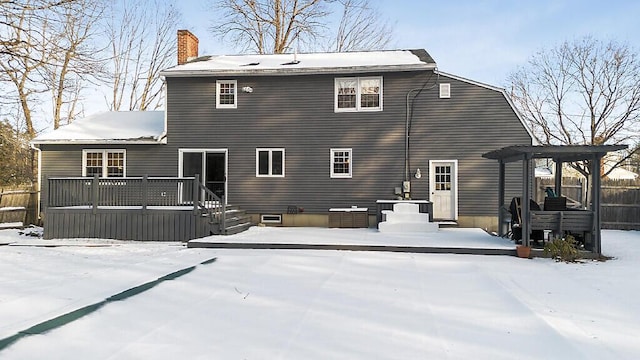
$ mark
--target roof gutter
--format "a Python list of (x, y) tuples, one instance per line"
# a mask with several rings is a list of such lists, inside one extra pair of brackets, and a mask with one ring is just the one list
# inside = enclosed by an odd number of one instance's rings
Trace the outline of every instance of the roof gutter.
[(323, 68), (268, 68), (244, 69), (240, 70), (234, 69), (221, 70), (209, 69), (173, 70), (165, 70), (159, 73), (161, 76), (170, 77), (191, 77), (236, 76), (271, 76), (275, 75), (282, 76), (307, 75), (337, 74), (350, 73), (389, 72), (397, 72), (434, 70), (437, 68), (436, 64), (426, 64), (421, 64), (398, 65), (378, 66), (367, 66), (341, 67), (331, 68), (327, 67)]
[(162, 143), (166, 143), (166, 131), (165, 131), (156, 138), (152, 139), (146, 139), (142, 140), (138, 139), (123, 139), (113, 140), (97, 139), (93, 140), (87, 139), (58, 140), (45, 140), (31, 141), (30, 143), (31, 147), (35, 149), (34, 145), (35, 146), (40, 145), (63, 144), (80, 145), (108, 145), (113, 144), (117, 145), (128, 144), (146, 144), (148, 145)]

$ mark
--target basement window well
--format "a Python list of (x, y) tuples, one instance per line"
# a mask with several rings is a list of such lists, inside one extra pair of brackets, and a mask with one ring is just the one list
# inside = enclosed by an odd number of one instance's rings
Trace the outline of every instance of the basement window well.
[(261, 217), (261, 223), (277, 224), (281, 224), (282, 222), (282, 215), (280, 214), (262, 214)]

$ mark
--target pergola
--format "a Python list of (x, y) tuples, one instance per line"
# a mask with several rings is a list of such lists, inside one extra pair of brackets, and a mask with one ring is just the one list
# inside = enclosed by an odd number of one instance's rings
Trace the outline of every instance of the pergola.
[(555, 163), (555, 191), (559, 197), (562, 193), (562, 176), (563, 162), (589, 161), (590, 167), (591, 198), (592, 200), (590, 208), (581, 213), (576, 212), (568, 214), (573, 217), (580, 216), (590, 223), (591, 242), (587, 245), (593, 253), (601, 254), (600, 196), (601, 192), (601, 160), (609, 152), (626, 149), (628, 145), (540, 145), (536, 146), (530, 145), (517, 145), (503, 148), (482, 154), (484, 158), (497, 160), (499, 164), (498, 205), (499, 235), (504, 235), (503, 224), (505, 215), (502, 210), (505, 204), (504, 198), (505, 194), (505, 163), (522, 161), (522, 184), (521, 207), (522, 221), (521, 225), (522, 231), (522, 245), (530, 246), (531, 230), (540, 229), (544, 221), (536, 221), (546, 215), (547, 225), (552, 216), (556, 216), (559, 228), (561, 229), (565, 213), (559, 211), (554, 213), (541, 211), (532, 213), (528, 199), (532, 196), (532, 160), (540, 158), (552, 159)]

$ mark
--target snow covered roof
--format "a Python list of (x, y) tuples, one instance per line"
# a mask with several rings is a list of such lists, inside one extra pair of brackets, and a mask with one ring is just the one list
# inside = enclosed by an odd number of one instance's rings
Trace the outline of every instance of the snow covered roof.
[(91, 144), (146, 143), (158, 143), (164, 139), (165, 131), (165, 120), (164, 111), (113, 111), (94, 114), (75, 121), (50, 132), (42, 134), (32, 140), (31, 144)]
[(225, 55), (203, 56), (183, 64), (162, 71), (161, 75), (168, 77), (187, 76), (242, 75), (288, 75), (334, 73), (348, 72), (353, 73), (374, 71), (379, 72), (435, 69), (436, 64), (432, 57), (424, 50), (399, 50), (332, 53), (318, 53), (250, 55)]
[[(624, 180), (635, 180), (639, 175), (633, 172), (628, 170), (621, 167), (618, 167), (614, 169), (606, 176), (611, 179)], [(610, 168), (611, 167), (605, 166), (605, 172), (609, 170)]]

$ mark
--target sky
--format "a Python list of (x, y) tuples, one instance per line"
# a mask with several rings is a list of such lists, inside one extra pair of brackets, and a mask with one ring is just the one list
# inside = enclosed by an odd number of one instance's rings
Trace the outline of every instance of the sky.
[[(640, 2), (625, 0), (596, 1), (592, 0), (538, 0), (534, 1), (478, 0), (436, 1), (422, 0), (370, 0), (396, 29), (392, 48), (405, 49), (425, 48), (437, 62), (439, 70), (504, 88), (508, 74), (525, 64), (530, 56), (543, 49), (551, 48), (563, 42), (590, 35), (603, 40), (615, 40), (629, 45), (638, 52), (640, 48), (640, 22), (636, 19), (640, 11)], [(212, 36), (208, 29), (215, 15), (207, 5), (209, 0), (182, 0), (177, 3), (183, 15), (182, 27), (191, 31), (199, 38), (200, 55), (235, 54), (236, 50)]]

